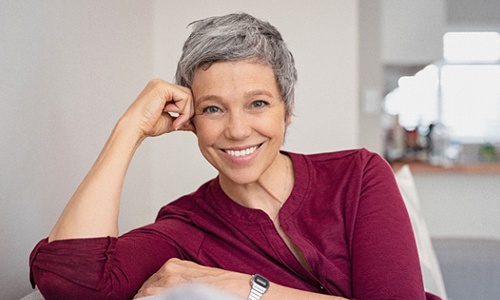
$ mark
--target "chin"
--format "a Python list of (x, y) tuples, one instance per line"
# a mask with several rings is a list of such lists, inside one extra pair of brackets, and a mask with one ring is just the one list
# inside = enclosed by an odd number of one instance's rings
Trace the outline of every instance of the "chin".
[(256, 176), (257, 172), (253, 170), (245, 170), (226, 172), (221, 172), (219, 169), (219, 178), (224, 181), (230, 183), (238, 185), (244, 185), (253, 183), (258, 181), (259, 177), (260, 176)]

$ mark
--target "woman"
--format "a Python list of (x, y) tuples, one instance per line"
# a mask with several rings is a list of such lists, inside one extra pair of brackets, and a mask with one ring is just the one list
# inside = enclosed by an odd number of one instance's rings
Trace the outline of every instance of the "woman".
[[(161, 293), (180, 283), (200, 283), (250, 299), (348, 299), (425, 299), (418, 258), (410, 222), (390, 168), (379, 156), (364, 150), (308, 155), (279, 151), (292, 115), (296, 74), (292, 55), (276, 29), (269, 24), (246, 14), (233, 14), (195, 22), (193, 32), (185, 43), (176, 76), (177, 85), (153, 79), (119, 120), (99, 157), (71, 199), (48, 237), (37, 245), (31, 255), (32, 278), (46, 298), (125, 299)], [(165, 134), (176, 130), (192, 131), (197, 137), (201, 153), (218, 171), (218, 175), (195, 191), (163, 207), (154, 223), (118, 237), (118, 215), (121, 189), (128, 166), (135, 151), (145, 138)]]

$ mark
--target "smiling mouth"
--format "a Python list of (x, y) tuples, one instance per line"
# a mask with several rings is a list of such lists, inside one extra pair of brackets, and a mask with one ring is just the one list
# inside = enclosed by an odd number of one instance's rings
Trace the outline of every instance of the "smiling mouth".
[(253, 153), (262, 145), (258, 145), (246, 149), (240, 150), (224, 150), (224, 152), (233, 157), (240, 157), (248, 155)]

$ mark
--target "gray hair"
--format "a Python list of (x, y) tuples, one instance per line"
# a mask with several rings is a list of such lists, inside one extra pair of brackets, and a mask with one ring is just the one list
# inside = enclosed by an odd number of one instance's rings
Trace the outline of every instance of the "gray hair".
[(253, 59), (257, 62), (270, 65), (273, 69), (280, 92), (285, 105), (285, 113), (286, 117), (292, 116), (294, 104), (294, 87), (297, 80), (297, 73), (292, 53), (290, 52), (277, 29), (269, 23), (258, 19), (245, 13), (236, 13), (223, 16), (206, 18), (192, 23), (193, 31), (184, 43), (182, 55), (178, 63), (175, 80), (177, 84), (191, 88), (195, 71), (199, 68), (220, 61), (233, 61)]

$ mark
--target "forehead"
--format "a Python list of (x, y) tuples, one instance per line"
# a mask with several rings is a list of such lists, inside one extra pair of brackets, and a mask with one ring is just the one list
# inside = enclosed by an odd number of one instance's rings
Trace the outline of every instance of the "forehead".
[(221, 97), (232, 97), (246, 95), (250, 94), (265, 93), (269, 94), (274, 97), (279, 97), (279, 91), (273, 69), (270, 65), (259, 63), (252, 61), (244, 60), (246, 61), (229, 61), (217, 62), (207, 66), (198, 68), (193, 78), (192, 89), (195, 99), (209, 95)]

